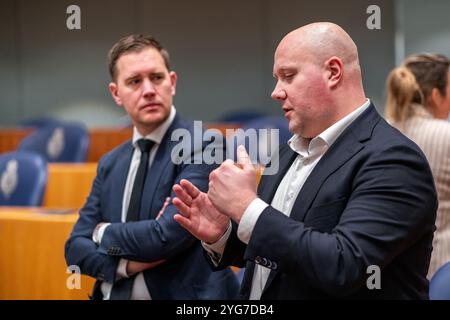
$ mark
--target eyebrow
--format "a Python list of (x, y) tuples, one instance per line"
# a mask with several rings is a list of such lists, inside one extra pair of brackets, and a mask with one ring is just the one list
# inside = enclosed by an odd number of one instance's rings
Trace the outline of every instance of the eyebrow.
[[(137, 74), (133, 74), (125, 79), (125, 81), (129, 81), (137, 78), (140, 78), (141, 76), (138, 72)], [(158, 75), (164, 75), (164, 72), (153, 72), (149, 73), (151, 76)]]

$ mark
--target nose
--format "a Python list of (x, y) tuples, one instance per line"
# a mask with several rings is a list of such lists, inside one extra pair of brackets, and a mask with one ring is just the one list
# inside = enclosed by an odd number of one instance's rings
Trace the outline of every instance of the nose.
[(142, 86), (143, 94), (146, 97), (150, 97), (154, 95), (155, 95), (155, 88), (153, 83), (149, 79), (145, 79), (143, 82)]
[(271, 98), (278, 101), (281, 101), (286, 99), (286, 92), (281, 88), (279, 86), (278, 81), (271, 95)]

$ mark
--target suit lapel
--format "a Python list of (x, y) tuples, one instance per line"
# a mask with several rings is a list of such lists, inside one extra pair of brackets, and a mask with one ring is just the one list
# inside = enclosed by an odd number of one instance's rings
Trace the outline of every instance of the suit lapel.
[(319, 161), (305, 182), (293, 206), (291, 213), (291, 218), (300, 221), (304, 220), (306, 213), (309, 209), (315, 197), (326, 178), (334, 172), (363, 148), (363, 144), (356, 140), (354, 136), (351, 133), (348, 138), (343, 141), (338, 148), (334, 143), (332, 146)]
[(362, 114), (351, 124), (347, 127), (320, 160), (307, 179), (304, 184), (293, 206), (290, 217), (298, 221), (303, 221), (305, 216), (316, 196), (320, 188), (329, 175), (337, 170), (348, 161), (364, 147), (364, 142), (370, 138), (373, 128), (380, 118), (374, 106), (371, 104), (366, 111)]
[(111, 198), (115, 201), (111, 201), (112, 213), (111, 221), (116, 222), (121, 222), (123, 197), (129, 169), (133, 153), (133, 148), (130, 140), (124, 147), (123, 156), (117, 157), (117, 165), (115, 166), (116, 170), (114, 176), (118, 177), (113, 181), (118, 187), (116, 188), (112, 187), (113, 193)]
[(293, 151), (290, 147), (286, 146), (280, 150), (279, 168), (278, 173), (272, 176), (262, 176), (258, 190), (258, 194), (261, 199), (266, 202), (270, 204), (276, 192), (276, 191), (284, 176), (292, 164), (292, 163), (298, 154)]

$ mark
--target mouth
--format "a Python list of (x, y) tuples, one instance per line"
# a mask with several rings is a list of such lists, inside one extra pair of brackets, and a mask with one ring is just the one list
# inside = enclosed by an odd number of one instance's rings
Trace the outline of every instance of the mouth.
[(293, 109), (288, 107), (283, 107), (284, 116), (287, 117), (292, 113)]
[(151, 111), (159, 109), (161, 106), (161, 104), (156, 102), (150, 102), (152, 103), (148, 103), (141, 106), (140, 109), (141, 110)]

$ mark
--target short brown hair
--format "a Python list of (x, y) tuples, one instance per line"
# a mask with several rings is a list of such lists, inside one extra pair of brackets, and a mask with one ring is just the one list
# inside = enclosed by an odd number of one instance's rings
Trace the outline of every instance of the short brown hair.
[[(437, 88), (443, 97), (446, 95), (446, 91), (450, 61), (447, 57), (439, 54), (423, 53), (425, 54), (417, 54), (409, 56), (404, 62), (404, 66), (408, 68), (414, 75), (425, 100), (431, 95), (433, 88)], [(413, 102), (420, 103), (420, 101), (416, 101), (420, 98), (416, 96)]]
[(112, 47), (109, 51), (107, 59), (109, 72), (112, 80), (115, 81), (117, 76), (117, 67), (116, 69), (117, 60), (123, 55), (127, 53), (134, 52), (139, 52), (147, 48), (153, 48), (159, 51), (164, 60), (164, 62), (168, 70), (170, 65), (170, 60), (168, 51), (153, 37), (149, 35), (135, 34), (131, 34), (133, 35), (126, 36), (122, 38), (116, 43)]

